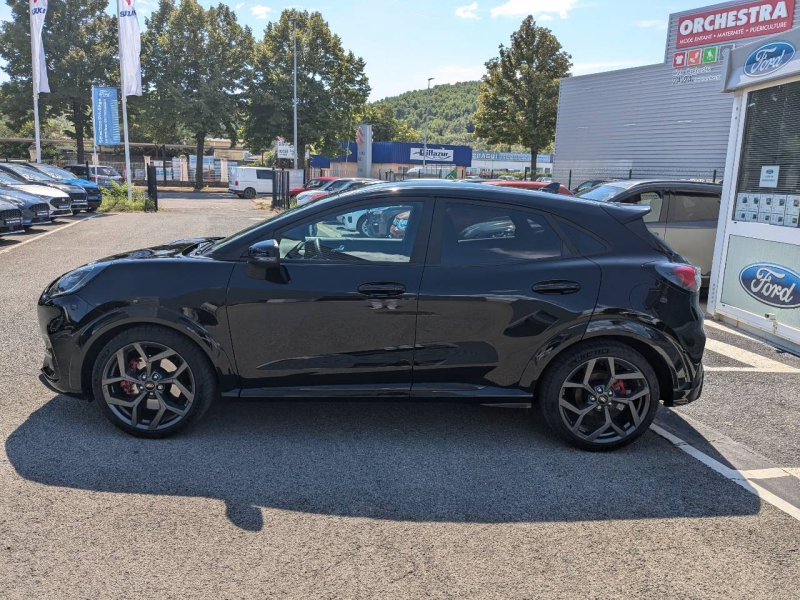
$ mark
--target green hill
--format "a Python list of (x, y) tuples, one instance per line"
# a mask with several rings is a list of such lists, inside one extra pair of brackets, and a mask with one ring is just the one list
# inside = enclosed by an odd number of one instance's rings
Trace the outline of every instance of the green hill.
[[(472, 118), (477, 109), (480, 81), (471, 81), (452, 84), (437, 85), (431, 88), (430, 95), (429, 130), (429, 142), (436, 144), (474, 144)], [(392, 106), (398, 119), (404, 121), (422, 134), (424, 129), (427, 89), (408, 92), (382, 100)]]

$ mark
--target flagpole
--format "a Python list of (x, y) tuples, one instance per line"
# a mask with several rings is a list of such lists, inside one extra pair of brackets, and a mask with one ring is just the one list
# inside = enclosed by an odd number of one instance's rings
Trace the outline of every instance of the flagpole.
[(123, 119), (124, 147), (125, 152), (126, 180), (128, 188), (128, 200), (132, 203), (132, 183), (129, 140), (128, 123), (127, 105), (125, 89), (125, 80), (124, 62), (122, 58), (121, 30), (119, 2), (117, 1), (118, 42), (120, 67), (121, 87), (121, 95)]
[(32, 4), (29, 0), (29, 11), (31, 35), (32, 63), (33, 102), (34, 106), (35, 141), (36, 157), (36, 162), (41, 164), (41, 143), (40, 132), (39, 101), (39, 77), (40, 67), (39, 62), (40, 54), (38, 49), (35, 44), (35, 40)]

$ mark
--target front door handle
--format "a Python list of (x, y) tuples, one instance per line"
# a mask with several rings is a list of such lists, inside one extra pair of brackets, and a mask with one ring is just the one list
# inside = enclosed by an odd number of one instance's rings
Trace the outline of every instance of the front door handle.
[(580, 291), (581, 287), (579, 283), (574, 281), (553, 280), (549, 281), (543, 281), (533, 285), (532, 287), (532, 291), (539, 294), (562, 295), (572, 294)]
[(358, 287), (358, 292), (364, 295), (374, 297), (386, 297), (399, 296), (405, 293), (406, 289), (404, 285), (397, 283), (366, 283)]

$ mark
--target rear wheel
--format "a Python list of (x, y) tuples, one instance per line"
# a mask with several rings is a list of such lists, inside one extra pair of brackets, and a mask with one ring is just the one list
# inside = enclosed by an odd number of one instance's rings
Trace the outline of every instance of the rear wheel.
[(244, 197), (248, 199), (254, 199), (256, 196), (256, 192), (254, 188), (246, 188), (244, 192)]
[(660, 394), (657, 377), (651, 365), (643, 356), (626, 345), (615, 342), (591, 342), (567, 351), (562, 360), (545, 374), (540, 387), (540, 405), (545, 420), (554, 431), (571, 444), (585, 450), (600, 451), (617, 449), (632, 443), (650, 427), (658, 409)]
[(134, 436), (152, 438), (168, 437), (199, 420), (208, 409), (217, 390), (213, 367), (202, 351), (189, 340), (177, 332), (153, 326), (140, 326), (125, 331), (108, 342), (97, 357), (92, 374), (92, 386), (94, 399), (101, 412), (117, 427)]
[(369, 237), (370, 234), (369, 229), (367, 222), (367, 215), (362, 215), (364, 216), (360, 217), (357, 223), (357, 230), (360, 234), (364, 236)]

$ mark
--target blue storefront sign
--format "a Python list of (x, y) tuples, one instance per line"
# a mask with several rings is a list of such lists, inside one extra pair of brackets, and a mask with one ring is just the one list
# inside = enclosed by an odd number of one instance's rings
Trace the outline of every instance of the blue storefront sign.
[(118, 107), (118, 88), (93, 86), (92, 90), (93, 96), (93, 115), (94, 145), (99, 146), (112, 146), (121, 144)]
[[(530, 163), (531, 159), (531, 153), (490, 152), (473, 152), (473, 160), (493, 161), (512, 162), (521, 162)], [(548, 154), (539, 154), (537, 157), (537, 163), (551, 163), (551, 156)]]

